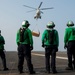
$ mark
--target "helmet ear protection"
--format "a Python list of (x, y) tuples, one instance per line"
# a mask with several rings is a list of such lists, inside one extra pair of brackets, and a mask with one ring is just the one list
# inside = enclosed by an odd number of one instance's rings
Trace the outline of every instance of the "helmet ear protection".
[(0, 32), (1, 34), (1, 29)]
[(22, 23), (22, 27), (24, 27), (28, 28), (30, 24), (29, 23), (27, 20), (24, 20)]
[(67, 24), (68, 28), (70, 26), (74, 26), (74, 25), (73, 21), (68, 21)]
[(0, 37), (1, 35), (1, 29), (0, 31)]
[(54, 22), (52, 21), (47, 24), (47, 28), (54, 28), (55, 26)]

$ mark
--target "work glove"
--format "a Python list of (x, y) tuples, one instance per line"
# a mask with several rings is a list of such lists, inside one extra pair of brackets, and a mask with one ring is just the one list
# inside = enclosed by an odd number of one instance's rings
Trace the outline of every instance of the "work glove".
[(45, 46), (43, 41), (42, 43), (42, 47), (44, 47)]
[(67, 47), (67, 45), (64, 45), (64, 49), (68, 48)]
[(68, 41), (66, 44), (65, 42), (64, 48), (65, 50), (68, 46)]
[(56, 52), (58, 52), (58, 47), (56, 47)]
[(33, 50), (33, 46), (30, 46), (30, 50)]
[(42, 41), (42, 47), (44, 47), (44, 41)]
[(42, 44), (42, 47), (44, 47), (44, 44)]
[(19, 46), (20, 44), (18, 41), (17, 45)]

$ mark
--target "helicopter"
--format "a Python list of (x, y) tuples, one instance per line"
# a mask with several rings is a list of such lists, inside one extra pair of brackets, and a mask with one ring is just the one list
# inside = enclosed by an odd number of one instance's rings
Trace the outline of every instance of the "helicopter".
[(40, 6), (39, 4), (38, 8), (35, 8), (25, 5), (22, 6), (27, 7), (33, 9), (35, 9), (27, 12), (31, 12), (36, 10), (36, 15), (35, 13), (34, 19), (41, 19), (41, 12), (43, 15), (43, 12), (41, 10), (53, 9), (53, 7), (49, 8), (40, 8), (43, 2), (40, 2)]

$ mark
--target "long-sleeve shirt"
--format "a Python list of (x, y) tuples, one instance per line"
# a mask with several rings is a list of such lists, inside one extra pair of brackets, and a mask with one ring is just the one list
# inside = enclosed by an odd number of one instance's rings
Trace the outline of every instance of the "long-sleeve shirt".
[(69, 27), (65, 29), (64, 42), (65, 46), (69, 41), (75, 41), (75, 27)]
[(4, 50), (4, 46), (5, 42), (4, 37), (0, 35), (0, 50)]
[[(47, 30), (47, 29), (43, 32), (42, 37), (42, 42), (44, 42), (44, 45), (52, 45), (50, 42), (50, 39), (48, 37), (49, 33), (48, 35), (48, 31), (52, 31), (51, 30)], [(53, 41), (54, 39), (53, 45), (55, 45), (58, 47), (59, 45), (59, 38), (57, 30), (53, 29), (54, 31), (54, 37)]]
[(33, 46), (33, 39), (31, 31), (29, 28), (27, 28), (24, 33), (24, 41), (22, 42), (20, 42), (20, 30), (18, 30), (16, 38), (16, 43), (19, 44), (17, 43), (24, 44), (31, 44), (29, 45)]

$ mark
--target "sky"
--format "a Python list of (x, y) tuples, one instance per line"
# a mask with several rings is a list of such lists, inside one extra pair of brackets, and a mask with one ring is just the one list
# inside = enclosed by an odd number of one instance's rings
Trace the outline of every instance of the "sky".
[[(43, 31), (46, 29), (46, 26), (49, 21), (53, 21), (55, 24), (55, 29), (58, 31), (59, 35), (59, 51), (64, 51), (64, 36), (65, 28), (67, 27), (66, 24), (69, 20), (72, 20), (75, 24), (75, 0), (0, 0), (0, 29), (2, 32), (3, 37), (4, 35), (5, 43), (5, 50), (8, 51), (17, 51), (16, 39), (16, 35), (17, 31), (22, 25), (22, 21), (24, 20), (28, 20), (30, 24), (31, 24), (29, 28), (33, 31), (37, 31), (37, 33), (39, 29), (40, 33), (40, 37), (35, 37), (33, 36), (34, 45), (34, 49), (32, 50), (37, 51), (44, 51), (44, 48), (41, 47), (41, 40)], [(36, 8), (39, 6), (40, 2), (43, 2), (41, 6), (41, 8), (47, 8), (52, 7), (55, 9), (45, 10), (41, 11), (45, 13), (40, 15), (42, 16), (41, 17), (43, 18), (39, 19), (38, 20), (37, 22), (34, 18), (34, 16), (36, 11), (35, 11), (28, 13), (26, 12), (31, 10), (32, 10), (32, 9), (25, 7), (22, 5), (26, 5)]]

